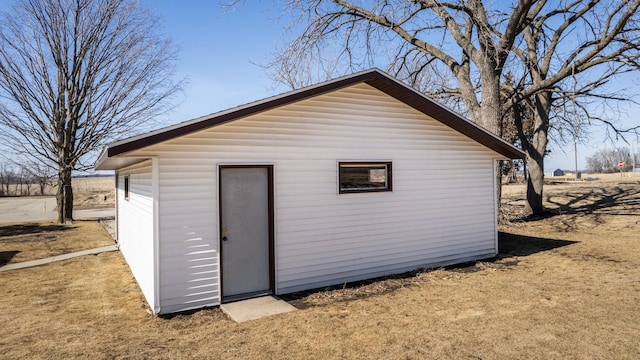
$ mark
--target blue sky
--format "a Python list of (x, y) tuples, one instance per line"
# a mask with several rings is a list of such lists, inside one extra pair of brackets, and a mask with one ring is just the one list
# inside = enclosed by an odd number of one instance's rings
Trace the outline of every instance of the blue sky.
[[(281, 11), (269, 1), (245, 1), (243, 5), (231, 10), (221, 7), (217, 0), (180, 2), (173, 0), (143, 0), (142, 4), (155, 10), (165, 23), (166, 34), (172, 37), (181, 48), (181, 60), (179, 66), (179, 75), (188, 77), (189, 82), (184, 93), (185, 99), (170, 116), (169, 122), (178, 122), (249, 102), (289, 90), (282, 86), (275, 87), (265, 70), (254, 64), (267, 62), (274, 49), (283, 44), (286, 39), (285, 29), (288, 24), (287, 19), (281, 16)], [(586, 168), (586, 157), (599, 149), (628, 145), (622, 142), (613, 143), (606, 141), (603, 128), (594, 127), (591, 131), (591, 138), (578, 146), (578, 165), (580, 169)], [(550, 144), (552, 152), (545, 161), (546, 170), (551, 171), (557, 168), (574, 169), (574, 148), (572, 143), (566, 145)], [(631, 114), (640, 113), (639, 107), (630, 107), (627, 114), (622, 115), (620, 121), (629, 126), (639, 121), (631, 118)], [(627, 86), (637, 86), (630, 82)], [(635, 148), (640, 146), (632, 143)]]
[(246, 103), (286, 91), (284, 87), (277, 88), (264, 69), (255, 64), (265, 64), (277, 45), (282, 43), (282, 38), (286, 24), (281, 21), (279, 10), (265, 4), (251, 6), (248, 2), (231, 10), (224, 8), (216, 1), (197, 1), (181, 2), (173, 0), (143, 0), (142, 4), (154, 10), (163, 20), (166, 34), (176, 42), (180, 49), (180, 61), (178, 67), (178, 76), (187, 78), (188, 82), (184, 94), (184, 98), (178, 107), (170, 116), (171, 122), (182, 121)]
[[(230, 10), (219, 5), (225, 0), (192, 0), (188, 1), (168, 0), (140, 0), (142, 5), (152, 9), (163, 21), (165, 34), (173, 39), (180, 49), (177, 77), (188, 79), (181, 101), (173, 111), (160, 120), (163, 126), (201, 116), (287, 91), (287, 87), (275, 85), (265, 70), (257, 65), (266, 63), (277, 47), (286, 41), (285, 30), (290, 21), (282, 16), (281, 11), (271, 0), (259, 1), (246, 0), (242, 5)], [(552, 152), (545, 161), (546, 172), (557, 168), (574, 169), (574, 157), (573, 144), (563, 145), (550, 144)], [(601, 128), (592, 128), (591, 138), (578, 147), (578, 160), (580, 170), (586, 167), (585, 157), (602, 148), (611, 148), (615, 145), (605, 141), (605, 135)], [(621, 122), (629, 126), (639, 121), (630, 115), (640, 113), (640, 107), (629, 107), (628, 113), (621, 116)], [(11, 1), (0, 0), (0, 10), (6, 10)], [(616, 146), (629, 146), (619, 141)], [(638, 85), (631, 82), (627, 86)], [(640, 147), (634, 143), (636, 150)]]

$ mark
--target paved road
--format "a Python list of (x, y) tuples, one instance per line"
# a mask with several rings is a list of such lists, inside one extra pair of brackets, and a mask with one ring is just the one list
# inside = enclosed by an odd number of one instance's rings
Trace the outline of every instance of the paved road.
[[(21, 197), (19, 198), (0, 198), (0, 223), (39, 221), (54, 220), (57, 218), (55, 197)], [(109, 208), (105, 209), (74, 210), (74, 219), (93, 218), (103, 218), (116, 216), (114, 208)]]

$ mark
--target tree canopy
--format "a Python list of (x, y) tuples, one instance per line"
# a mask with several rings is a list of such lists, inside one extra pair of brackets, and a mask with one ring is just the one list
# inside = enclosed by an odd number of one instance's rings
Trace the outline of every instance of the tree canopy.
[(566, 136), (567, 132), (577, 135), (592, 121), (604, 122), (617, 134), (639, 130), (640, 126), (621, 130), (610, 117), (595, 114), (590, 104), (594, 101), (616, 101), (629, 99), (631, 94), (606, 93), (604, 85), (616, 77), (637, 70), (640, 40), (639, 16), (640, 0), (617, 0), (611, 1), (589, 0), (523, 0), (504, 2), (473, 0), (455, 0), (447, 2), (432, 0), (400, 1), (288, 0), (288, 11), (297, 15), (294, 39), (279, 51), (268, 66), (277, 81), (296, 87), (325, 78), (372, 66), (381, 67), (420, 90), (444, 100), (499, 137), (514, 133), (504, 125), (515, 126), (517, 143), (526, 151), (529, 176), (527, 195), (529, 212), (542, 213), (544, 160), (550, 135)]

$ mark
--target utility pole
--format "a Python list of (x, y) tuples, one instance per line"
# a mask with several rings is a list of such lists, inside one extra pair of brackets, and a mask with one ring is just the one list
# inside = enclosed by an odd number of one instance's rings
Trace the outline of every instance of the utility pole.
[[(580, 123), (578, 120), (578, 124), (574, 124), (573, 134), (574, 140), (574, 151), (575, 173), (575, 182), (577, 182), (579, 178), (578, 171), (578, 163), (577, 144), (577, 140), (579, 135), (580, 127)], [(578, 115), (576, 101), (576, 89), (575, 68), (575, 64), (573, 64), (572, 69), (572, 76), (574, 81), (573, 88), (573, 103), (576, 119)]]
[(631, 176), (635, 177), (636, 159), (636, 155), (634, 147), (632, 142), (631, 146), (631, 150), (632, 156), (631, 154), (632, 160), (632, 172)]

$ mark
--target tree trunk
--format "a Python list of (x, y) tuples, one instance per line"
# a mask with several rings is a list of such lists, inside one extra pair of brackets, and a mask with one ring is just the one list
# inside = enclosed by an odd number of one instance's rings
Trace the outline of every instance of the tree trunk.
[(528, 148), (526, 155), (529, 175), (527, 181), (527, 201), (525, 205), (526, 212), (529, 214), (538, 215), (544, 213), (543, 198), (544, 168), (543, 156), (532, 146)]
[(62, 224), (72, 222), (73, 220), (73, 192), (71, 184), (72, 175), (70, 167), (64, 167), (59, 170), (58, 187), (56, 195), (58, 218), (58, 222)]
[[(502, 120), (500, 90), (500, 77), (495, 71), (495, 66), (492, 61), (486, 60), (483, 67), (480, 67), (482, 88), (482, 105), (480, 109), (480, 118), (474, 118), (474, 121), (490, 132), (499, 137), (502, 137)], [(495, 169), (496, 201), (496, 208), (500, 210), (501, 200), (502, 181), (501, 170), (501, 161), (496, 161), (494, 165)]]
[(527, 196), (526, 211), (533, 215), (539, 215), (544, 213), (543, 198), (544, 172), (544, 158), (548, 141), (548, 132), (549, 122), (548, 118), (551, 107), (551, 92), (547, 92), (536, 95), (535, 99), (534, 130), (532, 143), (525, 147), (527, 155), (527, 162), (529, 173), (529, 178), (527, 182)]

